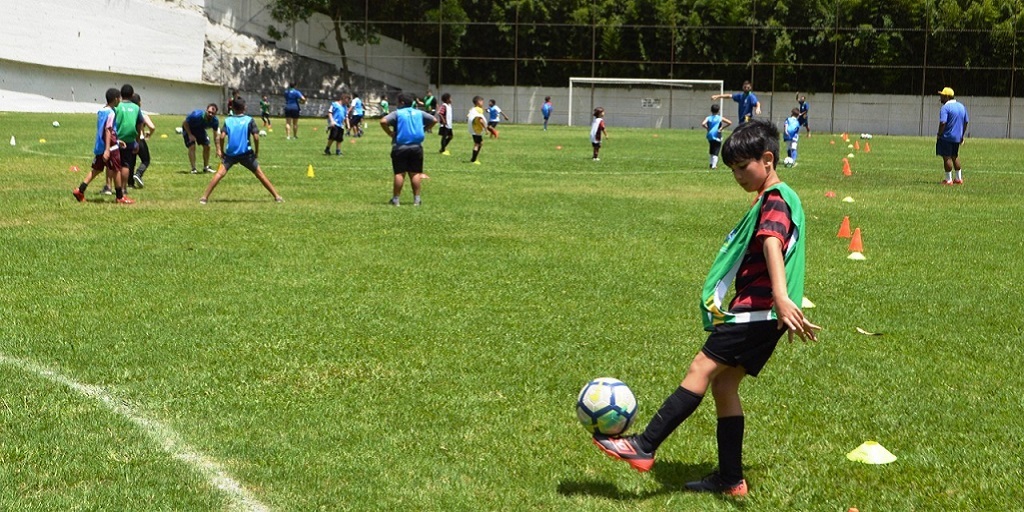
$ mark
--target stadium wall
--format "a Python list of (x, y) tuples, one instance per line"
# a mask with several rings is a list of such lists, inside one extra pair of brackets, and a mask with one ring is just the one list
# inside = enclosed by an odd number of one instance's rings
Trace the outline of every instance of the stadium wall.
[[(224, 91), (222, 87), (210, 84), (176, 81), (150, 77), (37, 65), (0, 59), (0, 90), (28, 93), (64, 102), (83, 104), (82, 108), (75, 107), (76, 111), (93, 111), (105, 102), (105, 90), (112, 87), (119, 89), (124, 83), (130, 83), (143, 100), (146, 111), (165, 114), (186, 113), (212, 102), (223, 103)], [(0, 92), (0, 111), (48, 111), (55, 108), (61, 111), (68, 111), (64, 106), (52, 107), (47, 103), (15, 104)]]
[[(824, 132), (870, 133), (876, 135), (897, 135), (930, 136), (937, 132), (939, 105), (938, 95), (925, 97), (892, 95), (846, 94), (836, 95), (834, 110), (832, 94), (807, 94), (812, 131)], [(708, 91), (692, 92), (673, 90), (672, 112), (669, 116), (668, 90), (651, 89), (642, 91), (601, 86), (595, 89), (594, 106), (606, 107), (609, 127), (621, 126), (626, 127), (696, 129), (707, 115), (712, 102)], [(543, 122), (540, 109), (545, 96), (551, 96), (554, 107), (551, 124), (567, 124), (569, 119), (568, 88), (515, 87), (479, 87), (458, 85), (442, 87), (436, 95), (447, 92), (453, 95), (456, 121), (463, 122), (473, 96), (479, 95), (488, 100), (493, 98), (514, 123), (539, 124)], [(958, 98), (967, 108), (971, 119), (969, 130), (972, 137), (993, 138), (1024, 138), (1024, 99), (1013, 100), (1003, 97), (964, 97)], [(780, 124), (796, 105), (795, 92), (777, 92), (771, 93), (756, 92), (762, 104), (762, 115)], [(574, 91), (573, 125), (586, 126), (590, 124), (592, 110), (589, 87), (576, 87)], [(653, 96), (663, 100), (661, 109), (645, 111), (638, 100), (642, 96)], [(735, 121), (737, 109), (734, 103), (727, 100), (722, 114)]]
[[(210, 20), (229, 27), (238, 32), (267, 41), (272, 41), (268, 34), (268, 26), (274, 26), (286, 30), (290, 37), (277, 42), (277, 47), (305, 57), (339, 66), (340, 58), (337, 53), (331, 19), (319, 14), (312, 16), (308, 22), (285, 26), (271, 18), (267, 0), (205, 0), (205, 9)], [(363, 46), (352, 43), (344, 44), (351, 72), (403, 90), (425, 92), (430, 81), (426, 71), (426, 56), (399, 41), (381, 36), (379, 44)], [(361, 84), (357, 78), (355, 83), (350, 85), (357, 90), (366, 89), (369, 85)]]

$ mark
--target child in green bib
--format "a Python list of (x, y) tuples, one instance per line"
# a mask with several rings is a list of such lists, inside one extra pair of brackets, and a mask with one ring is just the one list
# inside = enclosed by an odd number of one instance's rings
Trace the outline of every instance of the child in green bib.
[[(806, 220), (798, 195), (777, 175), (776, 164), (779, 160), (779, 130), (768, 121), (756, 119), (740, 125), (724, 143), (722, 151), (723, 161), (732, 169), (733, 177), (745, 191), (757, 193), (757, 199), (721, 246), (704, 285), (701, 304), (704, 327), (710, 333), (700, 352), (694, 357), (680, 386), (668, 397), (642, 433), (624, 437), (594, 436), (594, 442), (602, 451), (642, 472), (650, 470), (654, 463), (655, 452), (674, 430), (697, 409), (709, 387), (713, 390), (717, 416), (718, 469), (701, 480), (686, 483), (687, 490), (741, 496), (748, 492), (742, 469), (742, 446), (744, 431), (744, 418), (738, 390), (745, 375), (756, 376), (768, 361), (783, 333), (795, 334), (803, 340), (816, 340), (818, 327), (805, 318), (798, 305), (803, 297)], [(734, 282), (736, 291), (727, 305), (725, 297)]]

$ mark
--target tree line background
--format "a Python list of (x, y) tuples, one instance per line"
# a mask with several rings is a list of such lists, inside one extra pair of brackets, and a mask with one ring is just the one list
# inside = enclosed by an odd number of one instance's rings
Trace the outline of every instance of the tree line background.
[[(1024, 0), (422, 0), (279, 0), (272, 3), (272, 15), (283, 24), (306, 19), (313, 13), (325, 14), (334, 21), (336, 43), (372, 44), (379, 34), (401, 40), (431, 57), (427, 70), (434, 84), (566, 86), (569, 76), (724, 79), (731, 88), (750, 78), (758, 90), (794, 90), (817, 92), (901, 94), (931, 94), (940, 86), (951, 85), (960, 94), (978, 96), (1019, 96), (1024, 90), (1024, 78), (1018, 68), (1018, 48), (1024, 40), (1020, 19)], [(341, 71), (347, 73), (348, 64), (342, 48)]]

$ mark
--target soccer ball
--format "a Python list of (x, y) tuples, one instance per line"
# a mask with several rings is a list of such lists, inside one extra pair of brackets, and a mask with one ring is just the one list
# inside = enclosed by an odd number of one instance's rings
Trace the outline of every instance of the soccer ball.
[(59, 128), (60, 127), (60, 123), (56, 120), (52, 122), (52, 126), (55, 128)]
[(788, 168), (793, 166), (795, 162), (792, 157), (785, 157), (783, 161), (784, 166)]
[(176, 127), (175, 129), (175, 133), (178, 134), (182, 134), (183, 132), (183, 128), (181, 127)]
[(576, 412), (578, 418), (586, 430), (592, 434), (617, 435), (626, 431), (632, 422), (638, 409), (635, 397), (630, 389), (622, 381), (612, 378), (597, 378), (586, 384), (579, 394), (576, 406)]
[(260, 130), (259, 132), (259, 136), (263, 137), (267, 136), (267, 132), (264, 130)]

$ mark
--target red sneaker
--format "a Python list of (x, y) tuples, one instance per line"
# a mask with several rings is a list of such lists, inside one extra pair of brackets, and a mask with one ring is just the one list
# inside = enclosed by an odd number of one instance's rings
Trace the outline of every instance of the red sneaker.
[(128, 196), (124, 196), (121, 198), (116, 200), (117, 203), (122, 204), (130, 205), (131, 204), (135, 204), (135, 201), (128, 197)]
[(627, 462), (632, 467), (640, 472), (647, 472), (653, 467), (654, 461), (654, 453), (649, 453), (642, 450), (636, 441), (635, 436), (617, 437), (611, 437), (599, 434), (593, 435), (593, 443), (605, 453), (613, 458)]
[(74, 197), (75, 197), (78, 202), (84, 202), (85, 200), (85, 195), (77, 188), (72, 191)]
[(961, 185), (965, 182), (961, 179), (955, 179), (954, 181), (953, 179), (953, 184), (957, 185)]
[(954, 185), (954, 181), (950, 180), (942, 180), (940, 183), (943, 185), (950, 186)]
[(737, 483), (733, 484), (726, 483), (718, 473), (715, 472), (708, 475), (701, 480), (686, 483), (685, 486), (688, 490), (695, 492), (704, 492), (722, 494), (737, 497), (742, 497), (748, 495), (748, 488), (745, 480), (741, 480)]

